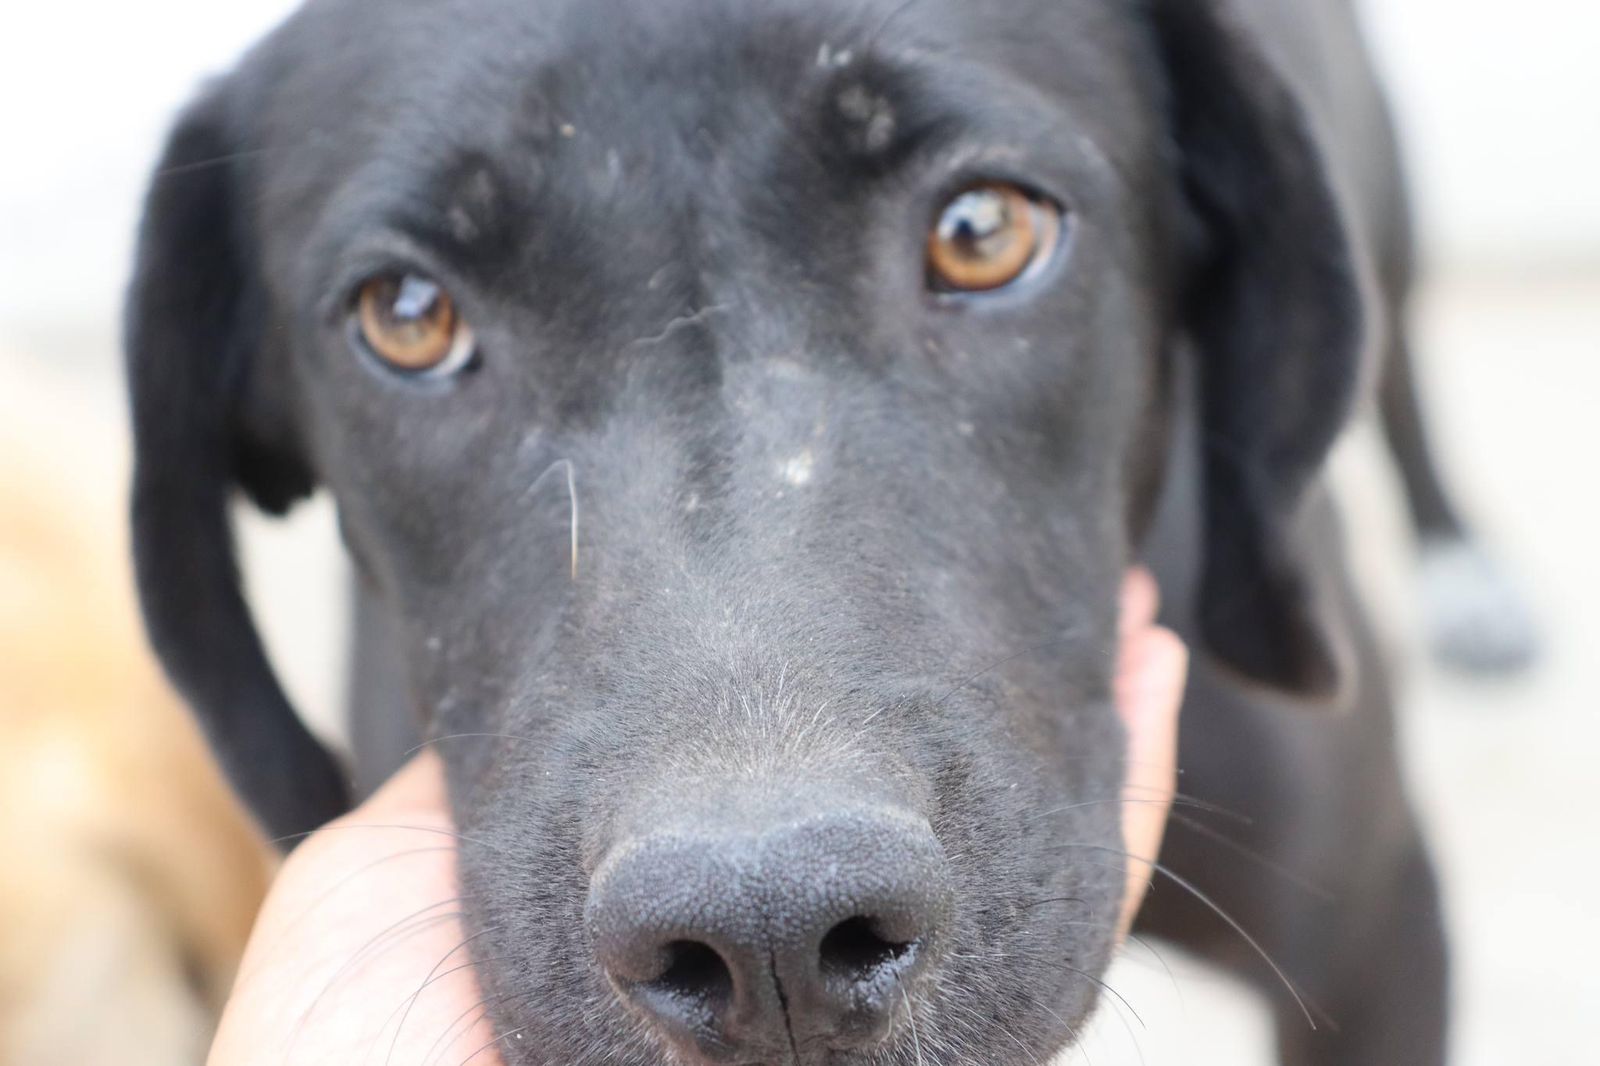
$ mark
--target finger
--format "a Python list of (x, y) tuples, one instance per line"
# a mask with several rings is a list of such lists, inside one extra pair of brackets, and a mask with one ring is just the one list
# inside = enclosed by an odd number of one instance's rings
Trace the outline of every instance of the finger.
[(1144, 897), (1160, 845), (1176, 788), (1179, 716), (1188, 663), (1188, 649), (1171, 630), (1151, 626), (1125, 639), (1121, 669), (1116, 684), (1116, 699), (1128, 736), (1128, 748), (1123, 825), (1128, 861), (1128, 881), (1120, 930), (1125, 936)]
[(371, 797), (348, 817), (370, 820), (377, 815), (387, 816), (406, 811), (441, 813), (448, 809), (448, 805), (443, 764), (436, 751), (430, 747), (406, 763)]
[(1159, 608), (1159, 593), (1157, 583), (1149, 571), (1142, 567), (1133, 567), (1127, 573), (1122, 584), (1120, 599), (1119, 634), (1124, 638), (1147, 627), (1155, 621)]
[[(392, 1047), (394, 1066), (420, 1066), (425, 1050), (437, 1046), (440, 1061), (458, 1061), (466, 1052), (493, 1043), (493, 1026), (473, 1005), (484, 1001), (470, 964), (475, 942), (461, 922), (454, 850), (457, 840), (447, 807), (442, 762), (430, 752), (409, 762), (367, 802), (305, 841), (287, 861), (263, 908), (209, 1059), (210, 1066), (322, 1066), (387, 1058)], [(472, 1061), (494, 1066), (501, 1060), (486, 1050)]]

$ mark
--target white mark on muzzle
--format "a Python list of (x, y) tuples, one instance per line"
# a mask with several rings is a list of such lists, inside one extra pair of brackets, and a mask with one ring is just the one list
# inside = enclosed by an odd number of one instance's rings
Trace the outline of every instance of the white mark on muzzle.
[(835, 52), (831, 44), (824, 42), (819, 49), (816, 61), (817, 66), (824, 69), (841, 68), (849, 65), (854, 57), (853, 51), (847, 47)]
[(784, 481), (793, 487), (802, 487), (810, 483), (814, 475), (815, 461), (813, 452), (808, 448), (793, 456), (781, 464), (780, 473)]

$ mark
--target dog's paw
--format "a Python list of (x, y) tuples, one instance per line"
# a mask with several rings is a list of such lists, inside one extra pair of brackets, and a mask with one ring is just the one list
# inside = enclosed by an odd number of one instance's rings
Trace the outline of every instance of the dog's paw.
[(1490, 554), (1472, 539), (1430, 540), (1422, 546), (1419, 569), (1424, 613), (1432, 654), (1440, 664), (1466, 672), (1488, 675), (1516, 673), (1529, 667), (1538, 656), (1540, 640), (1533, 614), (1515, 584)]

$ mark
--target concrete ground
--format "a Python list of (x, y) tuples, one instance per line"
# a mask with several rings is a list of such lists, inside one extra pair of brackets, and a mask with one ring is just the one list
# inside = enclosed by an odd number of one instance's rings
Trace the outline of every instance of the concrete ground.
[[(1600, 686), (1593, 664), (1600, 653), (1600, 623), (1592, 606), (1600, 593), (1600, 276), (1461, 280), (1435, 287), (1419, 311), (1424, 367), (1442, 453), (1473, 515), (1529, 589), (1546, 630), (1548, 652), (1538, 669), (1521, 679), (1470, 683), (1427, 665), (1418, 649), (1415, 601), (1391, 487), (1369, 430), (1357, 429), (1337, 461), (1364, 578), (1403, 675), (1405, 741), (1415, 790), (1443, 871), (1458, 968), (1455, 1011), (1457, 1066), (1593, 1063), (1590, 1013), (1600, 1004), (1600, 907), (1595, 901), (1600, 862), (1592, 813), (1600, 747)], [(1264, 1010), (1250, 995), (1163, 945), (1130, 948), (1109, 979), (1139, 1017), (1117, 1005), (1104, 1008), (1084, 1046), (1063, 1061), (1100, 1066), (1244, 1066), (1272, 1062)], [(93, 324), (56, 333), (19, 335), (0, 314), (0, 415), (52, 424), (42, 439), (71, 441), (47, 459), (101, 503), (111, 536), (126, 459), (110, 329)], [(250, 569), (271, 642), (299, 699), (331, 731), (338, 701), (342, 613), (325, 591), (341, 586), (329, 508), (322, 502), (283, 530), (249, 522)]]

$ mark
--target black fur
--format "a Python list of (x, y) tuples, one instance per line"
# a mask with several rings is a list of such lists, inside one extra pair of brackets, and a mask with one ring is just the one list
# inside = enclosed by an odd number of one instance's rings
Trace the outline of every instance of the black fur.
[[(152, 191), (132, 300), (129, 352), (138, 452), (134, 526), (142, 596), (158, 650), (199, 714), (240, 790), (275, 834), (306, 830), (344, 807), (343, 777), (283, 700), (239, 594), (225, 507), (234, 485), (276, 510), (320, 484), (333, 493), (361, 582), (359, 735), (441, 736), (449, 769), (473, 946), (500, 1030), (521, 1031), (509, 1062), (647, 1064), (670, 1054), (596, 965), (584, 921), (591, 876), (619, 846), (676, 819), (798, 797), (825, 813), (848, 798), (928, 824), (949, 862), (952, 908), (939, 965), (905, 996), (912, 1018), (875, 1051), (796, 1050), (802, 1063), (1029, 1063), (1066, 1045), (1095, 1003), (1122, 884), (1119, 821), (1123, 736), (1108, 699), (1119, 575), (1147, 537), (1177, 625), (1215, 657), (1197, 669), (1185, 738), (1186, 789), (1262, 817), (1257, 849), (1327, 871), (1347, 897), (1323, 911), (1174, 831), (1171, 863), (1252, 927), (1289, 972), (1342, 1011), (1339, 1034), (1307, 1037), (1285, 1016), (1287, 1062), (1440, 1063), (1443, 954), (1431, 930), (1432, 877), (1397, 780), (1387, 699), (1364, 626), (1339, 585), (1337, 542), (1314, 485), (1365, 371), (1373, 264), (1351, 189), (1368, 146), (1333, 143), (1317, 96), (1284, 69), (1266, 10), (1346, 18), (1339, 0), (1029, 0), (738, 4), (728, 0), (455, 0), (374, 7), (363, 0), (317, 0), (265, 42), (182, 121)], [(989, 298), (936, 299), (923, 289), (923, 236), (943, 197), (985, 176), (1023, 183), (1068, 209), (1066, 247), (1039, 277)], [(423, 270), (449, 286), (480, 340), (477, 363), (448, 382), (406, 381), (380, 368), (348, 328), (352, 294), (363, 277), (389, 269)], [(1417, 913), (1402, 1013), (1372, 1004), (1365, 973), (1327, 933), (1346, 927), (1378, 971), (1400, 913)], [(1203, 914), (1158, 898), (1149, 923), (1257, 975)]]
[(263, 397), (262, 324), (249, 223), (239, 216), (238, 173), (246, 164), (229, 129), (226, 96), (219, 93), (193, 105), (172, 137), (149, 195), (129, 304), (127, 335), (136, 453), (132, 508), (138, 584), (149, 630), (162, 661), (199, 716), (229, 775), (275, 835), (299, 832), (341, 811), (348, 792), (335, 762), (302, 725), (273, 674), (241, 593), (227, 509), (234, 487), (243, 488), (261, 507), (278, 514), (312, 490), (311, 472), (251, 411)]
[(1185, 298), (1186, 320), (1200, 355), (1207, 502), (1201, 627), (1208, 649), (1244, 674), (1299, 694), (1333, 697), (1342, 667), (1336, 636), (1319, 617), (1294, 524), (1308, 488), (1351, 410), (1368, 340), (1367, 315), (1354, 239), (1301, 103), (1239, 28), (1201, 4), (1177, 3), (1159, 20), (1185, 188), (1203, 238)]

